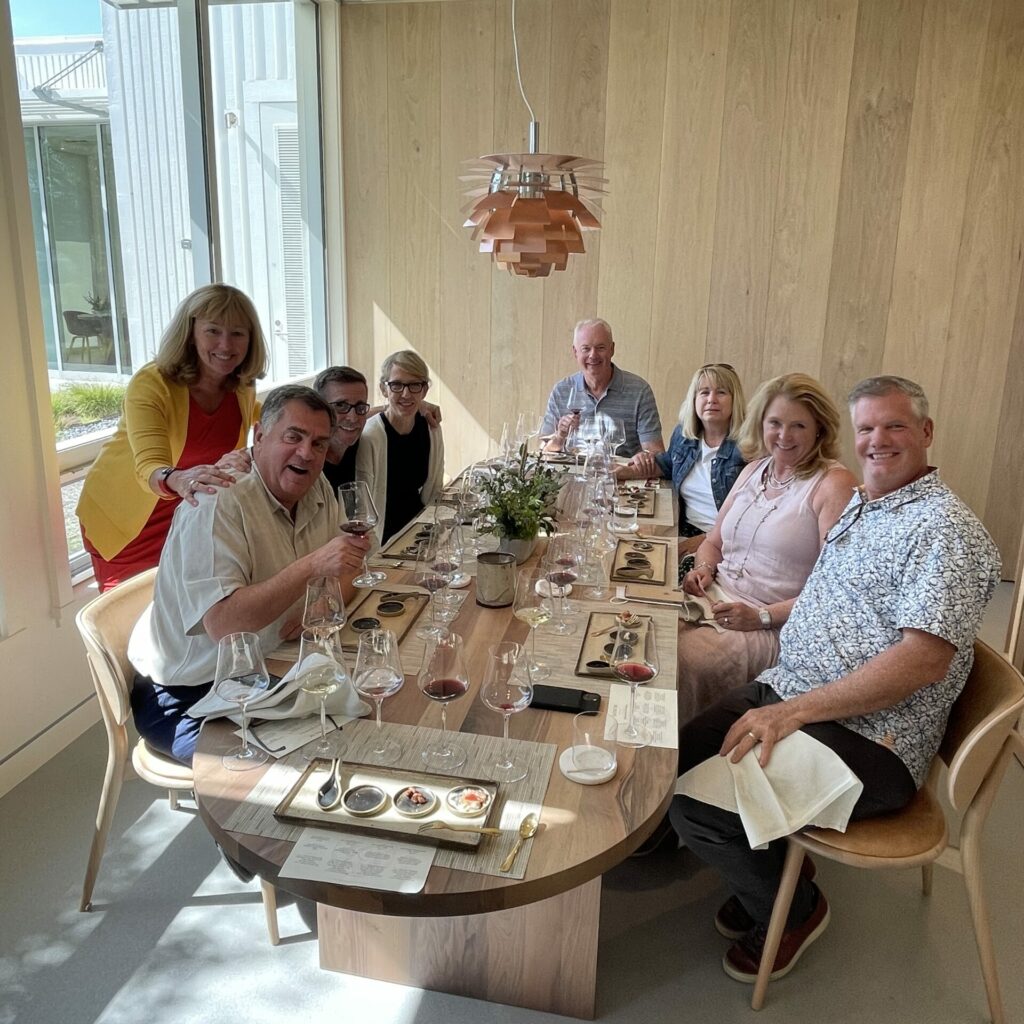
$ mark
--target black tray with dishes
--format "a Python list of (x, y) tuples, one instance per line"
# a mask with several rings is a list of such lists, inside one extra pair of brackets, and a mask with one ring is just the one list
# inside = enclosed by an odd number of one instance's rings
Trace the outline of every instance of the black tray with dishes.
[(627, 610), (623, 612), (592, 612), (589, 617), (575, 670), (575, 675), (586, 677), (616, 678), (610, 662), (618, 638), (642, 651), (648, 632), (653, 626), (652, 619)]
[(619, 503), (624, 502), (636, 508), (638, 518), (654, 518), (656, 514), (657, 492), (657, 487), (634, 486), (621, 486), (617, 492), (616, 499)]
[(422, 542), (430, 540), (438, 528), (434, 523), (416, 520), (412, 522), (409, 526), (394, 537), (378, 552), (376, 557), (394, 560), (416, 560), (419, 546)]
[[(498, 782), (423, 771), (384, 767), (343, 761), (338, 768), (341, 801), (333, 808), (324, 811), (317, 803), (317, 793), (330, 777), (332, 761), (319, 759), (311, 762), (295, 784), (275, 808), (274, 815), (278, 820), (292, 824), (330, 828), (454, 847), (467, 851), (475, 851), (483, 839), (499, 839), (476, 832), (463, 832), (434, 827), (421, 832), (422, 825), (488, 826), (498, 803)], [(486, 794), (485, 806), (476, 813), (456, 810), (449, 796), (460, 791), (472, 791)], [(406, 796), (409, 790), (432, 797), (431, 804), (415, 803)]]
[[(669, 561), (668, 542), (637, 537), (639, 538), (620, 539), (617, 543), (609, 576), (610, 582), (621, 583), (666, 585)], [(672, 563), (674, 570), (675, 562), (673, 558)]]
[(340, 633), (342, 649), (346, 651), (356, 651), (361, 634), (373, 629), (389, 629), (394, 632), (399, 643), (403, 640), (429, 601), (429, 595), (421, 591), (398, 591), (383, 586), (369, 590), (359, 605), (349, 609), (346, 622)]

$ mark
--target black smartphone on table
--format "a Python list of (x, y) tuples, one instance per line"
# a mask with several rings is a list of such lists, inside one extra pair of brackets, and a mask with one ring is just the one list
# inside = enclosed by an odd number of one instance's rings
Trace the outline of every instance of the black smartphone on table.
[(587, 712), (595, 712), (599, 710), (601, 699), (599, 694), (576, 688), (561, 687), (539, 684), (534, 686), (534, 693), (530, 706), (542, 710), (558, 711), (574, 713)]

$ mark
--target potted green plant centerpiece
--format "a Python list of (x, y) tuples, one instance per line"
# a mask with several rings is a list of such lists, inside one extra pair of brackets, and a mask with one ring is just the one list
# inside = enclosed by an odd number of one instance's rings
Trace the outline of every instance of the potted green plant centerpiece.
[(522, 564), (531, 554), (541, 533), (546, 535), (555, 532), (554, 505), (561, 483), (559, 476), (549, 468), (542, 465), (539, 456), (529, 456), (524, 443), (519, 450), (519, 457), (513, 465), (496, 467), (492, 475), (482, 482), (488, 503), (483, 511), (491, 523), (481, 531), (494, 534), (499, 540), (499, 549), (515, 554), (517, 564)]

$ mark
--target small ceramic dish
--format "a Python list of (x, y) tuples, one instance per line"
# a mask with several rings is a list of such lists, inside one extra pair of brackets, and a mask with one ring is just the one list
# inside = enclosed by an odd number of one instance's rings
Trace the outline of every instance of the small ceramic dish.
[(373, 816), (381, 812), (386, 806), (389, 799), (386, 793), (376, 785), (366, 784), (361, 784), (350, 788), (344, 793), (341, 803), (347, 812), (355, 816), (366, 817)]
[(464, 817), (476, 817), (485, 813), (491, 802), (491, 794), (486, 790), (477, 786), (468, 785), (458, 787), (450, 791), (446, 797), (446, 802), (452, 811)]
[(392, 798), (395, 811), (405, 817), (416, 818), (424, 816), (432, 812), (438, 803), (437, 795), (430, 790), (424, 787), (416, 785), (410, 785), (395, 793)]

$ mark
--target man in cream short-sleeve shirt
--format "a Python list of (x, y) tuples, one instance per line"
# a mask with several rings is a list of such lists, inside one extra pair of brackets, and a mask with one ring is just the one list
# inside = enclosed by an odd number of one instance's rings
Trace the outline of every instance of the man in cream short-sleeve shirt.
[(145, 610), (131, 636), (128, 655), (138, 674), (131, 696), (138, 731), (153, 748), (190, 764), (200, 723), (188, 717), (187, 710), (207, 692), (215, 674), (218, 639), (232, 632), (257, 632), (265, 654), (298, 631), (306, 582), (314, 576), (338, 575), (348, 598), (352, 595), (351, 579), (359, 569), (368, 544), (365, 538), (338, 534), (341, 517), (335, 497), (321, 472), (335, 421), (330, 407), (315, 391), (298, 385), (276, 388), (267, 399), (254, 435), (253, 471), (214, 495), (199, 495), (196, 508), (182, 504), (176, 512), (161, 559), (152, 604)]

